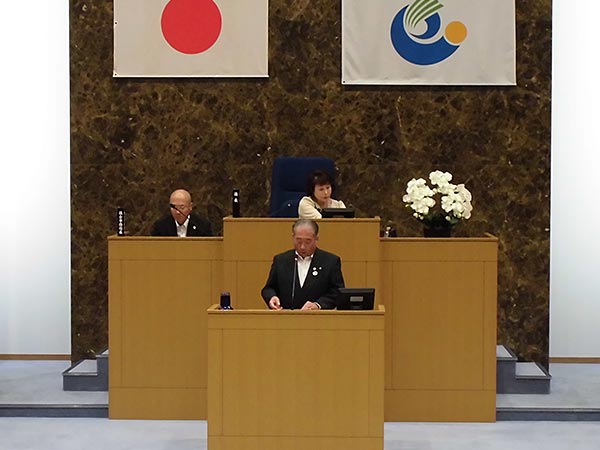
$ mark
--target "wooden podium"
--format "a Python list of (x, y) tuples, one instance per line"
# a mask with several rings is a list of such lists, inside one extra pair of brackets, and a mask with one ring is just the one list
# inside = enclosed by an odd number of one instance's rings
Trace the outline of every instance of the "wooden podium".
[(208, 381), (208, 449), (213, 450), (383, 450), (384, 380), (384, 310), (359, 312), (337, 311), (282, 311), (248, 310), (220, 311), (214, 307), (208, 310), (208, 346), (209, 350)]

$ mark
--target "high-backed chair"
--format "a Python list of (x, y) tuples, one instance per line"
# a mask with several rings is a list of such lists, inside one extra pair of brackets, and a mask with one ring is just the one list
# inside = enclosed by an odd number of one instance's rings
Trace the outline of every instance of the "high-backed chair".
[(306, 193), (306, 184), (309, 174), (315, 170), (322, 170), (326, 172), (333, 178), (335, 174), (335, 167), (334, 163), (331, 159), (323, 157), (278, 157), (275, 161), (273, 166), (271, 190), (271, 196), (269, 212), (269, 216), (274, 217), (298, 217), (298, 205), (300, 200)]

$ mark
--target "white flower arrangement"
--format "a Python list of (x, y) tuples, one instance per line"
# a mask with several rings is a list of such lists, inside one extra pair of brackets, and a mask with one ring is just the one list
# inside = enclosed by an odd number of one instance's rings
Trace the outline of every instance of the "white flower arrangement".
[(408, 182), (406, 192), (402, 199), (406, 205), (413, 210), (413, 216), (423, 222), (427, 227), (436, 228), (452, 227), (460, 221), (469, 219), (473, 208), (471, 202), (472, 196), (469, 190), (462, 184), (451, 184), (452, 174), (437, 170), (430, 173), (429, 177), (432, 187), (428, 186), (426, 181), (422, 178), (417, 179), (413, 178)]

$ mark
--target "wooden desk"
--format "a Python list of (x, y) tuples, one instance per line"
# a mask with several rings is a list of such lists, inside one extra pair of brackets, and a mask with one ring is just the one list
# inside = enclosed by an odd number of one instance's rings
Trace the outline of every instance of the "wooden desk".
[(213, 450), (276, 450), (309, 449), (314, 450), (383, 450), (384, 311), (382, 306), (378, 311), (355, 312), (341, 311), (281, 311), (247, 310), (221, 311), (213, 308), (208, 311), (209, 372), (208, 377), (208, 449)]
[(489, 236), (485, 238), (460, 238), (440, 239), (398, 238), (381, 240), (382, 270), (382, 294), (386, 308), (386, 390), (385, 417), (387, 421), (474, 421), (495, 422), (496, 388), (496, 321), (497, 277), (497, 238)]
[(222, 238), (184, 238), (110, 237), (108, 241), (109, 251), (109, 417), (115, 419), (206, 419), (207, 359), (206, 336), (206, 309), (217, 299), (222, 286)]
[[(497, 270), (497, 239), (493, 237), (437, 239), (405, 238), (379, 238), (379, 223), (377, 219), (328, 219), (320, 221), (320, 246), (341, 256), (346, 285), (350, 287), (376, 287), (376, 302), (386, 306), (385, 357), (385, 419), (389, 421), (495, 421), (495, 369)], [(274, 254), (292, 247), (291, 228), (294, 219), (224, 218), (224, 238), (179, 238), (109, 237), (109, 343), (110, 347), (109, 414), (110, 418), (151, 419), (206, 419), (207, 359), (206, 308), (217, 301), (221, 291), (230, 291), (235, 309), (266, 308), (260, 296)]]

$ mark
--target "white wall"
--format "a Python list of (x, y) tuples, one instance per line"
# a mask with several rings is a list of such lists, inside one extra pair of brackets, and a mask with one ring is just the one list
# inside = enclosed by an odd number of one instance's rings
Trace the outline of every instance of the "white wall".
[(0, 32), (0, 49), (2, 53), (0, 116), (2, 125), (0, 159), (0, 206), (2, 213), (0, 224), (0, 354), (70, 354), (70, 262), (69, 131), (68, 0), (31, 0), (3, 2)]
[(553, 74), (551, 234), (550, 333), (550, 357), (600, 357), (600, 112), (600, 63), (598, 57), (600, 42), (596, 19), (600, 16), (600, 3), (592, 0), (553, 0)]
[[(0, 151), (0, 202), (2, 213), (0, 221), (0, 354), (70, 354), (70, 271), (68, 10), (68, 0), (3, 2), (3, 24), (0, 28), (0, 38), (3, 61), (0, 79), (3, 93), (0, 107), (3, 147)], [(600, 64), (597, 57), (600, 35), (595, 27), (595, 18), (600, 16), (600, 4), (591, 0), (553, 0), (553, 101), (550, 326), (550, 356), (600, 357), (600, 190), (597, 186), (600, 178), (596, 173), (600, 168)]]

